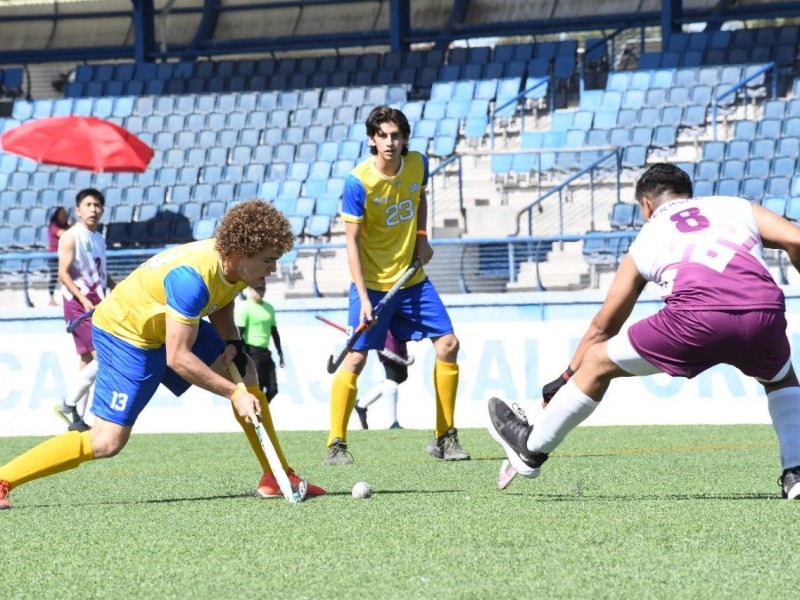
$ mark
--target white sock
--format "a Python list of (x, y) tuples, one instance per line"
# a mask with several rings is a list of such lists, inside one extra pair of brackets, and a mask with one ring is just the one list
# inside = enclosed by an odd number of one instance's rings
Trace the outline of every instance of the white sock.
[(397, 411), (398, 389), (398, 383), (389, 379), (385, 379), (382, 384), (382, 395), (385, 399), (388, 405), (388, 412), (390, 419), (390, 424), (397, 422)]
[(544, 417), (541, 422), (535, 425), (527, 443), (528, 451), (549, 454), (562, 442), (568, 433), (592, 414), (598, 404), (579, 390), (573, 380), (569, 380), (557, 393), (549, 403), (544, 411)]
[(800, 387), (790, 387), (773, 391), (767, 394), (769, 411), (774, 429), (778, 439), (782, 469), (800, 466)]
[(77, 385), (65, 399), (65, 404), (70, 407), (75, 407), (81, 402), (86, 403), (90, 389), (96, 378), (98, 365), (96, 360), (92, 360), (80, 371)]
[(364, 395), (358, 399), (357, 404), (360, 408), (366, 408), (372, 404), (380, 398), (382, 394), (383, 387), (383, 383), (379, 383), (374, 386)]

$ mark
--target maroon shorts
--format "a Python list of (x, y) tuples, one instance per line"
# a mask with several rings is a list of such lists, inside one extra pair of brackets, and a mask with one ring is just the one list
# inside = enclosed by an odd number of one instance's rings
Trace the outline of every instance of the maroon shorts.
[(746, 375), (769, 381), (777, 375), (790, 359), (791, 353), (786, 331), (785, 312), (780, 310), (714, 311), (691, 311), (675, 310), (666, 305), (659, 312), (632, 325), (627, 332), (632, 346), (643, 358), (669, 375), (691, 378), (718, 364), (730, 364)]
[[(78, 325), (72, 333), (77, 353), (81, 355), (94, 352), (94, 345), (92, 339), (92, 322), (91, 318), (87, 318)], [(67, 323), (79, 317), (86, 312), (82, 304), (75, 299), (68, 300), (64, 297), (63, 302), (64, 319)], [(96, 294), (91, 292), (85, 296), (96, 306), (102, 299)]]

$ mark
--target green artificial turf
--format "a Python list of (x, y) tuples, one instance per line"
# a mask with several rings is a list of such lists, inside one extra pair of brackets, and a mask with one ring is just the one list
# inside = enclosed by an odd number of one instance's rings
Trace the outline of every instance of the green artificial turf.
[[(516, 479), (504, 493), (495, 486), (502, 453), (484, 430), (463, 430), (459, 438), (475, 460), (448, 464), (425, 455), (428, 431), (352, 431), (348, 440), (356, 462), (351, 466), (322, 467), (324, 432), (288, 432), (281, 435), (290, 461), (300, 473), (330, 493), (296, 506), (282, 500), (259, 500), (251, 495), (260, 477), (257, 466), (241, 434), (135, 435), (120, 456), (22, 486), (11, 495), (14, 509), (0, 512), (0, 598), (10, 598), (503, 598), (771, 598), (793, 596), (800, 562), (796, 549), (799, 503), (782, 501), (776, 481), (780, 470), (774, 434), (769, 426), (579, 427), (553, 455), (536, 481)], [(31, 438), (0, 438), (0, 464), (41, 440)], [(350, 498), (351, 486), (359, 480), (369, 481), (376, 493), (369, 501)]]

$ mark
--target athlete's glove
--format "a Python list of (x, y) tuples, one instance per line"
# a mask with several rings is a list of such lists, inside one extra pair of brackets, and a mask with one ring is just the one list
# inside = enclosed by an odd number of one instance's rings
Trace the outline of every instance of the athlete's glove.
[(248, 360), (248, 356), (245, 351), (245, 343), (240, 339), (236, 339), (234, 340), (227, 340), (226, 344), (234, 346), (236, 350), (236, 354), (233, 359), (233, 363), (236, 365), (237, 369), (242, 377), (245, 376)]
[(556, 379), (543, 386), (542, 391), (542, 406), (544, 409), (556, 393), (564, 386), (574, 373), (574, 371), (568, 366), (566, 370)]

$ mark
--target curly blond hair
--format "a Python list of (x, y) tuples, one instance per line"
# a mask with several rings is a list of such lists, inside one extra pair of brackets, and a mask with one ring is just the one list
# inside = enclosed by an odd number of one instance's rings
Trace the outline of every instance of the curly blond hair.
[(282, 255), (292, 249), (295, 239), (288, 219), (270, 203), (259, 199), (250, 199), (234, 206), (222, 217), (215, 234), (215, 248), (223, 259), (235, 256), (253, 256), (269, 246), (273, 248)]

